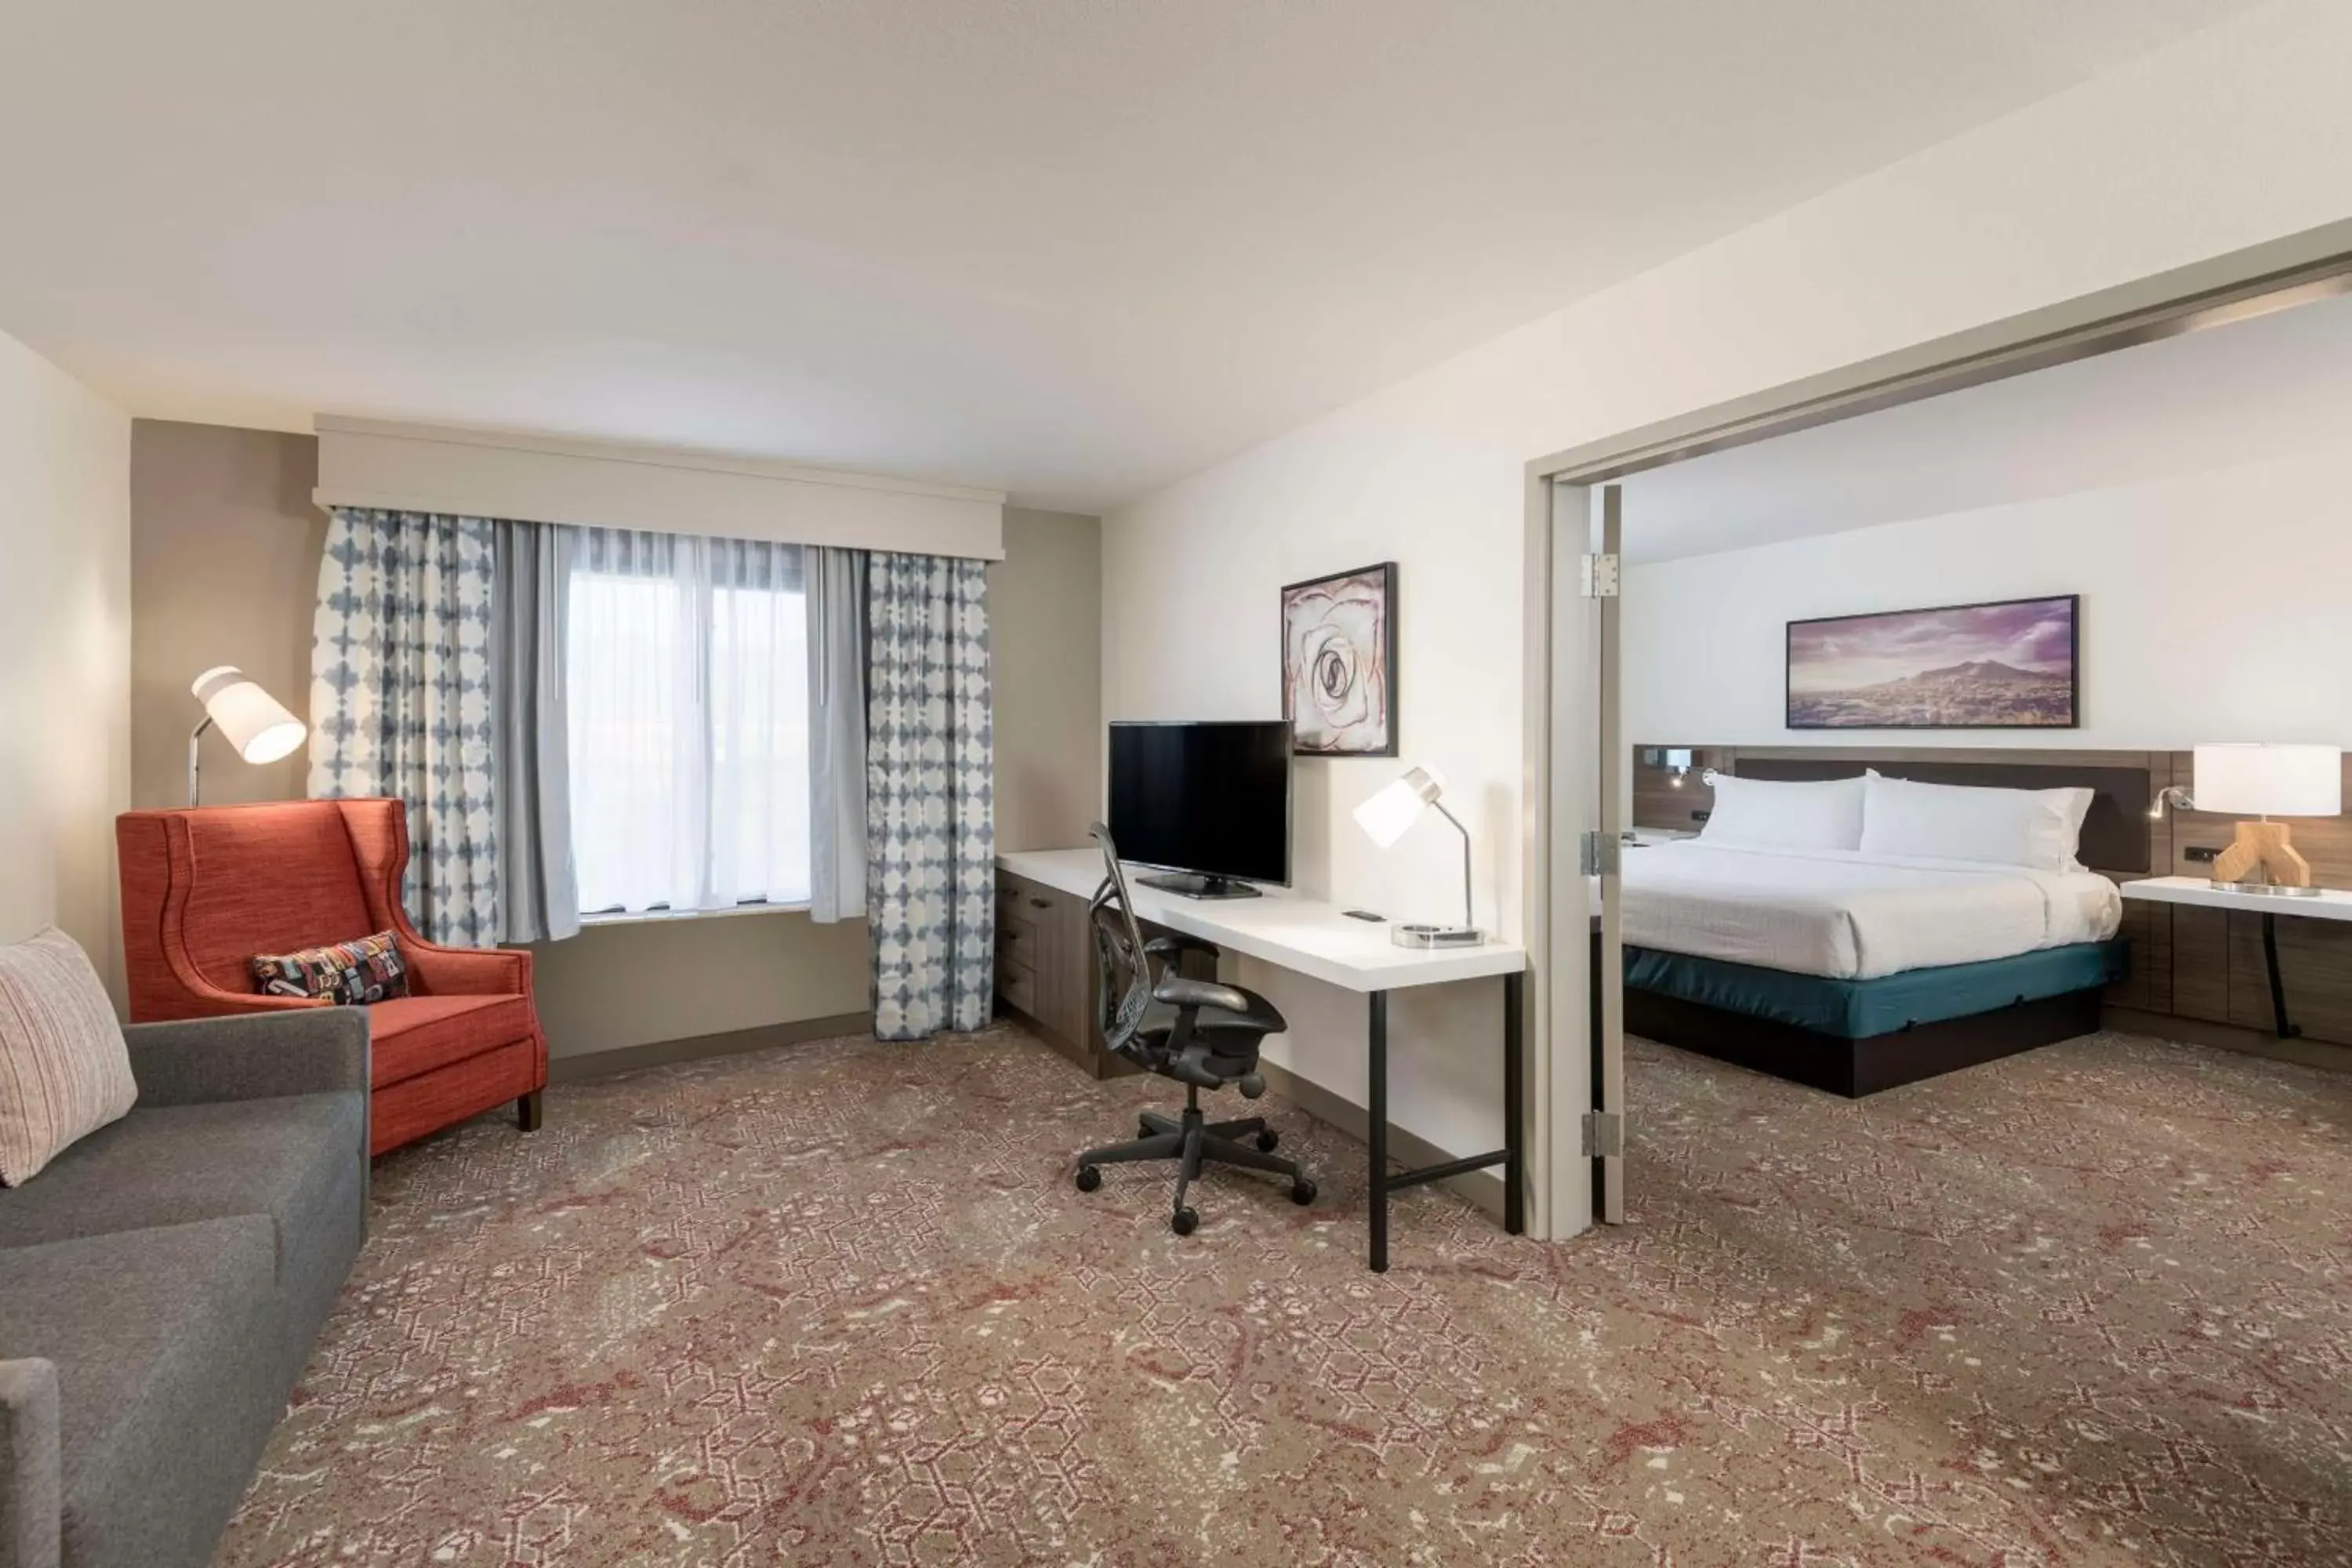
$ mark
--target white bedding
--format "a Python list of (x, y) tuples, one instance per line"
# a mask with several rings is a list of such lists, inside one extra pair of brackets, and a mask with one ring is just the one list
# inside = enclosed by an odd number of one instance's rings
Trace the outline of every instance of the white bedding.
[(1848, 851), (1717, 847), (1690, 840), (1626, 849), (1622, 857), (1624, 896), (1623, 942), (1633, 945), (1834, 978), (1868, 978), (1916, 968), (1975, 962), (2113, 936), (2120, 922), (2121, 897), (2111, 880), (2089, 870), (2053, 871), (1974, 862), (1891, 858)]

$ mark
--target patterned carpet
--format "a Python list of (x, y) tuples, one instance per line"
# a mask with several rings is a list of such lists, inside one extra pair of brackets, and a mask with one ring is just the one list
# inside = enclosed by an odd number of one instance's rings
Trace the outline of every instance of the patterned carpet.
[(2352, 1079), (2126, 1037), (2097, 1037), (1852, 1104), (1655, 1047), (1634, 1047), (1633, 1225), (1552, 1247), (1511, 1240), (1442, 1191), (1400, 1202), (1392, 1273), (1367, 1274), (1356, 1147), (1282, 1105), (1272, 1109), (1323, 1187), (1311, 1210), (1240, 1175), (1210, 1179), (1196, 1237), (1171, 1236), (1161, 1174), (1116, 1169), (1092, 1196), (1071, 1189), (1065, 1157), (1167, 1096), (1151, 1079), (1092, 1085), (1034, 1041), (1006, 1032), (925, 1048), (832, 1041), (551, 1090), (541, 1134), (487, 1119), (379, 1163), (373, 1238), (219, 1560), (222, 1564), (1356, 1563), (1881, 1565), (2352, 1563)]

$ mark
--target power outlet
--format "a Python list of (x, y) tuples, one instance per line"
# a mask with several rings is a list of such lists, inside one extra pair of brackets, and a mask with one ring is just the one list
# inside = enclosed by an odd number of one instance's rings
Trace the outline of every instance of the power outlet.
[(2218, 859), (2220, 849), (2214, 847), (2193, 846), (2184, 849), (2184, 858), (2194, 863), (2210, 863)]

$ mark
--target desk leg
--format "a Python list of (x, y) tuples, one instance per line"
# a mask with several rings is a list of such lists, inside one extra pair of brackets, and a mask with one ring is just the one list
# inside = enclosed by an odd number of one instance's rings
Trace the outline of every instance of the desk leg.
[(1524, 1195), (1524, 1068), (1521, 1046), (1523, 1021), (1523, 975), (1516, 971), (1504, 976), (1504, 1110), (1506, 1124), (1504, 1174), (1506, 1184), (1504, 1228), (1510, 1235), (1525, 1233)]
[(1369, 1089), (1368, 1103), (1370, 1268), (1378, 1273), (1388, 1270), (1388, 1139), (1387, 997), (1385, 992), (1375, 991), (1369, 994)]
[(2261, 917), (2262, 939), (2276, 1037), (2283, 1039), (2297, 1037), (2303, 1033), (2300, 1026), (2293, 1024), (2288, 1016), (2278, 955), (2273, 915), (2265, 911)]
[(1388, 1155), (1387, 996), (1383, 991), (1368, 994), (1369, 1268), (1379, 1273), (1388, 1270), (1389, 1200), (1393, 1192), (1502, 1165), (1506, 1180), (1505, 1228), (1511, 1235), (1524, 1234), (1524, 1069), (1520, 1048), (1524, 1000), (1522, 974), (1505, 976), (1505, 1099), (1506, 1137), (1505, 1148), (1391, 1174)]

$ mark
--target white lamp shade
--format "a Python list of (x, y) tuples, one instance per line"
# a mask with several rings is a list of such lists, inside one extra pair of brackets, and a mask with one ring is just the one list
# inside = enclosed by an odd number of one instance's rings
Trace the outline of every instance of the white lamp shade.
[(2196, 810), (2247, 816), (2332, 816), (2342, 813), (2342, 752), (2339, 747), (2312, 744), (2210, 743), (2195, 745), (2192, 796)]
[(192, 692), (203, 704), (215, 725), (246, 762), (263, 764), (288, 756), (304, 742), (307, 731), (304, 724), (236, 667), (218, 667), (202, 673), (192, 685)]
[(1438, 798), (1443, 789), (1443, 777), (1433, 770), (1415, 766), (1402, 777), (1388, 784), (1358, 806), (1353, 814), (1358, 824), (1382, 849), (1393, 846), (1418, 818), (1427, 805)]

